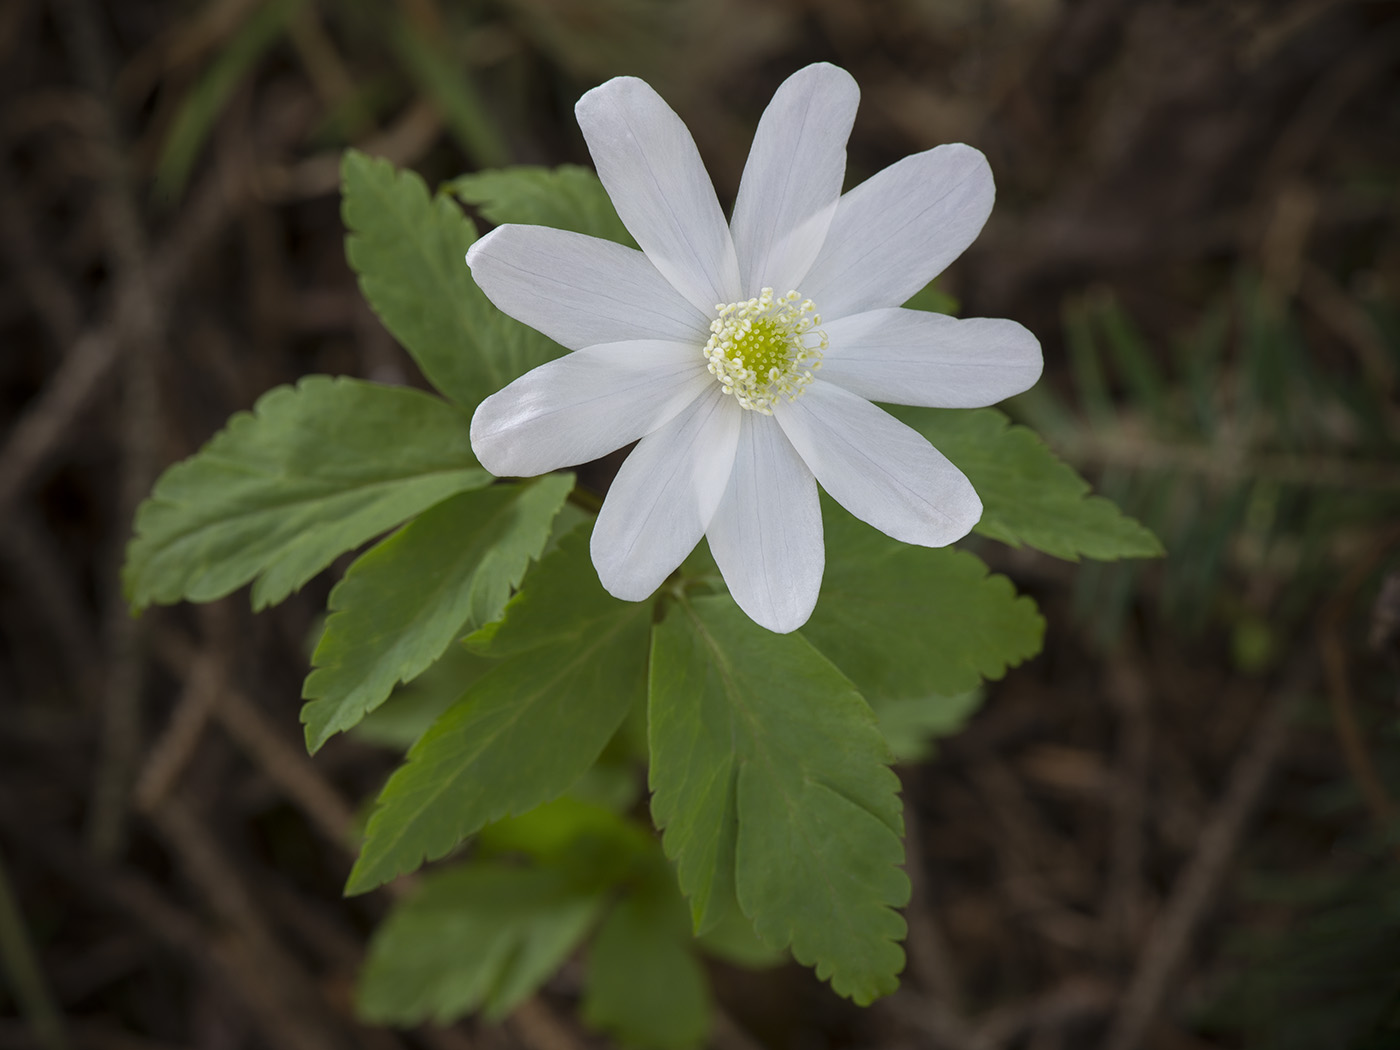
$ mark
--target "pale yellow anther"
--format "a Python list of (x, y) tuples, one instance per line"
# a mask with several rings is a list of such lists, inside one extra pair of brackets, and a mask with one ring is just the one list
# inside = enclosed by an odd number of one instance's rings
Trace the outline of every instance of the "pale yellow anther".
[(715, 376), (725, 394), (732, 394), (743, 408), (771, 415), (773, 405), (780, 396), (790, 401), (799, 398), (819, 367), (828, 341), (813, 303), (794, 290), (777, 297), (772, 288), (763, 288), (758, 298), (716, 306), (718, 316), (710, 325), (711, 336), (704, 349), (709, 372)]

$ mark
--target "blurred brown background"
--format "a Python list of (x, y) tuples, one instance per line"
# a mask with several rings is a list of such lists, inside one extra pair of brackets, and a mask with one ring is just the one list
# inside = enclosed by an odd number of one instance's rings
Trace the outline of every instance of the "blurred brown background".
[(387, 895), (341, 901), (354, 816), (395, 761), (392, 753), (346, 739), (307, 760), (296, 720), (308, 643), (330, 581), (254, 618), (245, 597), (129, 618), (115, 579), (133, 508), (156, 477), (269, 387), (317, 371), (421, 384), (412, 363), (367, 310), (344, 261), (336, 179), (340, 151), (350, 143), (439, 180), (484, 166), (588, 161), (570, 111), (579, 93), (617, 72), (646, 77), (688, 122), (728, 203), (762, 106), (785, 75), (813, 60), (843, 64), (864, 92), (850, 151), (850, 181), (942, 141), (967, 141), (988, 154), (1000, 192), (988, 230), (940, 284), (969, 315), (1016, 317), (1043, 339), (1048, 371), (1039, 393), (1011, 406), (1089, 477), (1160, 531), (1172, 554), (1161, 566), (1081, 567), (990, 546), (980, 552), (1040, 602), (1050, 623), (1045, 655), (994, 686), (970, 728), (904, 774), (915, 892), (904, 989), (866, 1012), (848, 1006), (797, 967), (759, 975), (716, 969), (716, 1047), (1181, 1048), (1400, 1047), (1400, 910), (1395, 875), (1397, 580), (1400, 282), (1400, 4), (1333, 0), (762, 0), (3, 0), (0, 4), (0, 952), (0, 1048), (484, 1047), (571, 1050), (600, 1044), (573, 1017), (578, 976), (568, 968), (504, 1026), (392, 1033), (357, 1025), (350, 1000), (356, 964)]

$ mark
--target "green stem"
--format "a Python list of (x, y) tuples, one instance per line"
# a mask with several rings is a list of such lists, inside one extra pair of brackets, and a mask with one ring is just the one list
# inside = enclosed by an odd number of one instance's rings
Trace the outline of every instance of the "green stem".
[(603, 501), (601, 497), (577, 484), (576, 484), (568, 496), (568, 501), (589, 512), (596, 515), (601, 509)]

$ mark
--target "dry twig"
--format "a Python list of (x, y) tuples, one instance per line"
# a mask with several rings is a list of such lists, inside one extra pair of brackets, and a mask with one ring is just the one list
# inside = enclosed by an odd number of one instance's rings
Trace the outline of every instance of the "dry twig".
[[(242, 691), (230, 685), (222, 690), (219, 701), (211, 707), (213, 716), (242, 748), (255, 765), (299, 807), (313, 825), (339, 850), (353, 850), (354, 812), (303, 752), (287, 744), (281, 733)], [(157, 655), (178, 676), (189, 677), (201, 654), (189, 641), (173, 631), (166, 631), (157, 638)]]
[(922, 857), (922, 823), (913, 805), (904, 809), (906, 862), (905, 868), (911, 882), (911, 899), (906, 911), (908, 930), (906, 942), (911, 974), (934, 1002), (938, 1003), (952, 1020), (960, 1017), (964, 1009), (964, 998), (960, 978), (935, 908), (927, 870)]
[(1105, 1050), (1134, 1050), (1139, 1047), (1170, 988), (1171, 981), (1185, 960), (1194, 934), (1220, 888), (1247, 821), (1259, 801), (1269, 777), (1283, 755), (1293, 714), (1302, 695), (1312, 686), (1312, 675), (1300, 673), (1295, 664), (1282, 688), (1257, 721), (1230, 774), (1224, 794), (1202, 830), (1197, 851), (1177, 881), (1149, 937), (1104, 1044)]
[(1322, 658), (1335, 730), (1350, 773), (1377, 824), (1383, 829), (1390, 829), (1395, 818), (1396, 806), (1376, 769), (1362, 731), (1351, 690), (1347, 647), (1344, 642), (1344, 621), (1362, 584), (1395, 546), (1400, 543), (1400, 526), (1387, 531), (1374, 543), (1370, 551), (1353, 565), (1325, 606), (1319, 619), (1318, 642)]
[(1151, 729), (1148, 686), (1132, 654), (1111, 663), (1106, 676), (1109, 697), (1119, 712), (1119, 740), (1115, 787), (1112, 794), (1113, 828), (1103, 911), (1109, 959), (1132, 957), (1144, 919), (1142, 881), (1147, 782), (1150, 763)]
[[(164, 339), (166, 313), (152, 279), (146, 233), (127, 170), (127, 155), (116, 114), (110, 102), (111, 72), (97, 14), (90, 0), (59, 0), (55, 5), (68, 39), (71, 60), (86, 90), (99, 101), (101, 152), (104, 161), (98, 203), (116, 277), (115, 293), (127, 337), (117, 348), (124, 354), (122, 463), (119, 520), (128, 520), (150, 487), (155, 475), (158, 415), (155, 361)], [(108, 664), (104, 678), (102, 747), (91, 797), (88, 828), (95, 848), (102, 855), (113, 856), (122, 844), (129, 791), (139, 754), (145, 661), (142, 628), (130, 616), (119, 590), (109, 598), (104, 627)]]

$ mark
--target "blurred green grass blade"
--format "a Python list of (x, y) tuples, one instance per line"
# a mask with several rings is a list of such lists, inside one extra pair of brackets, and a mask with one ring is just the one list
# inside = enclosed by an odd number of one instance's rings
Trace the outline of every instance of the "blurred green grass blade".
[(1259, 432), (1267, 406), (1263, 404), (1261, 372), (1271, 366), (1269, 341), (1266, 334), (1266, 316), (1269, 306), (1267, 299), (1268, 293), (1257, 276), (1244, 272), (1236, 282), (1238, 322), (1238, 361), (1235, 386), (1235, 408), (1238, 424), (1238, 433), (1247, 440)]
[(1126, 384), (1135, 407), (1148, 412), (1153, 419), (1162, 420), (1165, 415), (1167, 384), (1160, 368), (1153, 358), (1141, 334), (1115, 297), (1105, 293), (1096, 303), (1097, 322), (1116, 370)]
[(1043, 379), (1034, 387), (1004, 402), (999, 406), (1016, 422), (1027, 426), (1036, 431), (1052, 446), (1065, 442), (1079, 440), (1081, 436), (1082, 426), (1072, 410), (1053, 388), (1049, 381)]
[(390, 72), (374, 76), (365, 76), (356, 84), (353, 92), (324, 111), (307, 134), (308, 145), (320, 148), (343, 146), (354, 141), (364, 128), (371, 128), (404, 99), (405, 87)]
[(1066, 303), (1064, 311), (1064, 325), (1072, 375), (1081, 404), (1093, 428), (1109, 427), (1114, 423), (1116, 412), (1109, 390), (1094, 332), (1093, 309), (1085, 299)]
[(1332, 385), (1319, 369), (1299, 327), (1296, 314), (1282, 307), (1270, 317), (1270, 338), (1273, 360), (1266, 372), (1270, 405), (1274, 412), (1279, 444), (1286, 449), (1313, 450), (1331, 443), (1328, 427), (1337, 398)]
[(1308, 361), (1291, 332), (1285, 304), (1273, 288), (1254, 279), (1249, 286), (1241, 327), (1241, 387), (1251, 409), (1248, 419), (1252, 425), (1243, 431), (1253, 443), (1266, 443), (1287, 449), (1296, 449), (1307, 445), (1309, 432), (1313, 429), (1313, 415), (1321, 400), (1318, 390), (1310, 383)]
[[(1110, 647), (1117, 641), (1127, 620), (1140, 572), (1138, 565), (1089, 562), (1082, 566), (1075, 596), (1074, 612), (1081, 621), (1089, 625), (1092, 636), (1101, 646)], [(1133, 497), (1133, 476), (1125, 467), (1108, 467), (1103, 470), (1095, 490), (1118, 507), (1137, 509)], [(1169, 546), (1175, 562), (1177, 551)]]
[(1213, 595), (1222, 584), (1228, 549), (1239, 533), (1249, 503), (1249, 489), (1240, 487), (1228, 493), (1214, 508), (1202, 500), (1202, 509), (1183, 525), (1181, 555), (1175, 560), (1174, 571), (1163, 579), (1162, 603), (1167, 614), (1187, 631), (1195, 632), (1208, 623)]
[(1217, 303), (1205, 314), (1195, 332), (1178, 346), (1177, 359), (1183, 363), (1184, 378), (1192, 415), (1191, 423), (1202, 433), (1209, 434), (1215, 429), (1219, 412), (1220, 381), (1223, 369), (1223, 361), (1232, 320), (1231, 312), (1225, 303)]
[(62, 1017), (49, 990), (28, 932), (18, 898), (10, 881), (5, 864), (0, 857), (0, 973), (8, 978), (9, 991), (27, 1022), (33, 1045), (44, 1050), (66, 1050), (70, 1045)]
[(291, 21), (304, 6), (306, 0), (274, 0), (257, 9), (221, 50), (208, 69), (187, 94), (164, 141), (155, 171), (155, 196), (161, 202), (172, 203), (182, 194), (194, 165), (216, 121), (240, 83), (267, 51), (280, 39)]
[(396, 19), (391, 29), (391, 45), (404, 71), (438, 107), (462, 149), (475, 166), (485, 168), (504, 166), (509, 160), (508, 146), (476, 87), (460, 68), (407, 19), (401, 17)]

